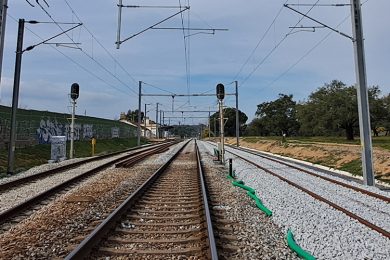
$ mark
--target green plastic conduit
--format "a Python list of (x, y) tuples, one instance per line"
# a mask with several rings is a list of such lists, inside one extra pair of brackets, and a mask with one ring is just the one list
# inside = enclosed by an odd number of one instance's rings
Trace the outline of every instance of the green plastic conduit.
[(292, 250), (298, 254), (298, 256), (306, 260), (315, 260), (316, 258), (306, 251), (301, 248), (295, 241), (293, 235), (293, 234), (290, 229), (289, 229), (286, 237), (288, 245)]
[(241, 188), (247, 190), (247, 191), (252, 193), (255, 194), (255, 190), (252, 188), (244, 185), (236, 181), (233, 181), (232, 183), (233, 185)]
[(262, 204), (261, 200), (254, 194), (248, 191), (247, 193), (249, 197), (250, 196), (253, 200), (254, 199), (256, 204), (259, 209), (265, 213), (268, 217), (272, 216), (272, 211), (270, 210)]

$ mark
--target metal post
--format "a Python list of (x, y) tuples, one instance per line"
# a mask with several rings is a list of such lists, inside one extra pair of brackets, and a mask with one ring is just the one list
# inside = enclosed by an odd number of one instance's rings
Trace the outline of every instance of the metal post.
[(158, 124), (158, 110), (159, 112), (158, 107), (159, 103), (156, 103), (156, 123), (155, 121), (156, 125), (156, 138), (159, 139)]
[(73, 158), (74, 150), (74, 128), (75, 112), (76, 100), (74, 99), (72, 99), (72, 109), (71, 126), (71, 130), (70, 145), (69, 158), (71, 159)]
[[(210, 112), (209, 110), (208, 119), (208, 137), (210, 141), (211, 133), (211, 123)], [(210, 111), (210, 108), (209, 109)]]
[(238, 101), (238, 81), (235, 81), (235, 88), (236, 104), (236, 146), (239, 147), (239, 126), (240, 128), (239, 118)]
[(357, 87), (358, 108), (359, 114), (359, 123), (362, 152), (362, 164), (364, 184), (370, 186), (374, 186), (375, 184), (372, 155), (372, 145), (371, 132), (370, 119), (367, 84), (364, 49), (364, 43), (361, 12), (361, 5), (360, 0), (351, 0), (352, 24), (353, 29), (354, 47), (355, 67), (356, 71)]
[(148, 104), (145, 103), (144, 106), (145, 104), (144, 117), (144, 129), (145, 127), (144, 132), (144, 136), (146, 139), (146, 121), (147, 107)]
[(216, 127), (217, 123), (216, 125), (217, 118), (214, 118), (214, 137), (218, 136), (217, 135), (217, 131)]
[(10, 138), (8, 156), (8, 163), (7, 174), (13, 174), (14, 168), (14, 154), (15, 150), (16, 130), (16, 114), (18, 105), (19, 91), (21, 71), (22, 53), (23, 45), (24, 25), (25, 19), (19, 19), (18, 32), (16, 55), (15, 67), (14, 80), (13, 93), (12, 106), (11, 123)]
[(122, 8), (122, 0), (119, 0), (118, 5), (118, 20), (117, 37), (116, 48), (119, 49), (120, 47), (120, 40), (121, 28), (121, 24)]
[[(0, 0), (0, 16), (1, 14), (0, 21), (0, 83), (1, 83), (2, 69), (3, 54), (4, 46), (5, 33), (6, 23), (6, 17), (8, 5), (7, 4), (8, 0)], [(0, 89), (0, 102), (1, 100), (1, 91), (2, 90)], [(0, 86), (0, 87), (1, 88), (1, 85)]]
[(142, 81), (139, 81), (139, 96), (138, 103), (139, 101), (138, 108), (138, 118), (137, 135), (137, 146), (140, 146), (141, 144), (140, 140), (141, 136), (141, 95)]
[(221, 152), (221, 162), (223, 165), (225, 161), (224, 160), (225, 156), (224, 155), (224, 125), (223, 108), (223, 100), (219, 100), (219, 105), (220, 123), (220, 135), (221, 149), (220, 154)]
[(229, 175), (230, 177), (234, 177), (233, 174), (232, 160), (233, 159), (229, 158)]

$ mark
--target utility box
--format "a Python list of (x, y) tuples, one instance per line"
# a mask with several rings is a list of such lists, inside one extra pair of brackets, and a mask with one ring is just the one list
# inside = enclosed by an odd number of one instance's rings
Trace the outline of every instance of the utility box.
[(62, 161), (66, 159), (66, 136), (51, 136), (51, 160), (48, 162), (57, 162)]

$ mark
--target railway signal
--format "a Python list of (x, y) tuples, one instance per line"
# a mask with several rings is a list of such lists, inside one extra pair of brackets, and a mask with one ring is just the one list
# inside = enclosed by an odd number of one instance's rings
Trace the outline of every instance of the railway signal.
[(216, 93), (218, 100), (219, 106), (220, 126), (220, 144), (219, 148), (220, 154), (221, 164), (224, 164), (224, 158), (225, 160), (224, 153), (224, 127), (223, 108), (223, 100), (225, 96), (225, 94), (224, 85), (220, 83), (216, 86)]
[(70, 141), (70, 145), (69, 158), (71, 159), (73, 158), (74, 150), (74, 126), (75, 114), (76, 100), (79, 96), (79, 84), (77, 83), (73, 83), (71, 86), (71, 91), (70, 96), (72, 100), (72, 110), (71, 127), (70, 131), (71, 131)]

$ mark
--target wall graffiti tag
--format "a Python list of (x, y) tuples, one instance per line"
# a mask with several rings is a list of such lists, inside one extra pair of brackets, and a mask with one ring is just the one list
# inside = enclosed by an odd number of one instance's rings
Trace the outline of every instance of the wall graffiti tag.
[[(50, 143), (51, 136), (66, 136), (67, 140), (70, 140), (71, 133), (70, 132), (70, 124), (64, 124), (60, 123), (55, 120), (46, 119), (45, 121), (43, 118), (40, 122), (40, 125), (36, 132), (37, 134), (38, 143), (43, 144)], [(89, 124), (74, 124), (74, 140), (88, 139), (93, 136), (93, 125)]]

